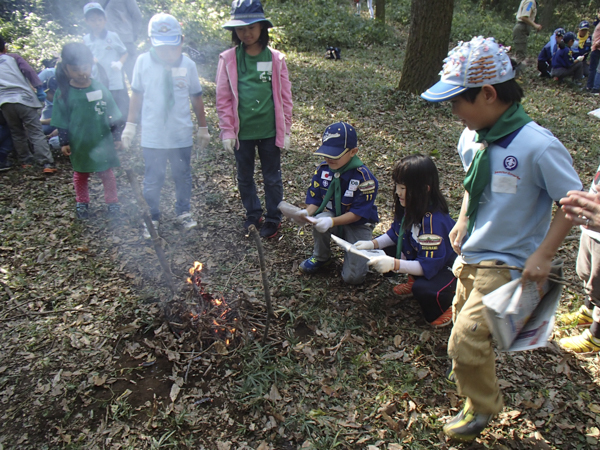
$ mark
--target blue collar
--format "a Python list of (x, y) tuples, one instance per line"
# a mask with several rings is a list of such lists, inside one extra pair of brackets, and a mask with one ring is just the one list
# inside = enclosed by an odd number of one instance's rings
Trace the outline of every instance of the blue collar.
[(492, 144), (497, 145), (498, 145), (506, 149), (511, 143), (521, 130), (524, 127), (521, 127), (503, 137), (497, 140)]

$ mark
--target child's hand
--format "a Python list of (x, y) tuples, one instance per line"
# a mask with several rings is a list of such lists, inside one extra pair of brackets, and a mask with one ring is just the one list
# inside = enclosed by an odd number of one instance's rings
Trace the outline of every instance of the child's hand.
[(374, 245), (372, 241), (368, 240), (360, 240), (362, 241), (358, 241), (353, 245), (359, 250), (372, 250), (374, 249)]
[(208, 127), (199, 127), (198, 130), (197, 134), (198, 144), (200, 151), (204, 150), (210, 141), (210, 133), (209, 135)]
[(333, 219), (330, 217), (321, 217), (317, 219), (314, 225), (317, 231), (321, 233), (325, 233), (328, 230), (333, 226)]
[(69, 156), (71, 155), (71, 151), (70, 146), (71, 145), (61, 146), (61, 150), (64, 156)]
[(122, 61), (115, 61), (111, 62), (111, 69), (117, 72), (121, 71), (123, 64), (120, 62)]
[(468, 220), (463, 220), (459, 219), (449, 234), (449, 239), (451, 244), (454, 251), (459, 255), (461, 254), (461, 250), (462, 244), (467, 233)]
[(120, 141), (115, 141), (114, 144), (116, 150), (122, 150), (122, 142)]
[(122, 147), (124, 150), (128, 150), (132, 142), (135, 137), (137, 130), (137, 123), (127, 122), (121, 136)]
[(292, 219), (295, 223), (302, 226), (302, 225), (310, 223), (314, 223), (312, 221), (308, 219), (309, 215), (307, 210), (305, 209), (301, 209), (303, 210), (298, 211), (297, 216)]
[(224, 150), (233, 155), (235, 151), (235, 147), (236, 141), (235, 139), (223, 139), (223, 142), (222, 140)]
[(377, 272), (382, 273), (387, 273), (393, 271), (395, 267), (395, 258), (385, 255), (387, 256), (379, 256), (371, 258), (367, 263), (367, 265), (373, 267)]
[(522, 275), (523, 286), (528, 281), (536, 282), (539, 288), (549, 275), (551, 268), (551, 259), (537, 251), (536, 250), (527, 260)]

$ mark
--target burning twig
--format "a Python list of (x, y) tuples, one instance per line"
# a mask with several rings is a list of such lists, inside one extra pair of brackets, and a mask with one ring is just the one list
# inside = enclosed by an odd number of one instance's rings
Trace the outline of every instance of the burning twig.
[(152, 221), (146, 207), (145, 208), (146, 203), (144, 199), (138, 182), (133, 170), (127, 168), (126, 173), (137, 201), (139, 207), (142, 212), (142, 217), (151, 236), (154, 248), (161, 266), (163, 270), (167, 284), (173, 294), (176, 292), (175, 286), (173, 280), (173, 276), (162, 245), (161, 240), (152, 223)]
[(256, 243), (258, 252), (262, 281), (264, 289), (264, 293), (267, 310), (267, 317), (262, 341), (263, 345), (266, 343), (270, 322), (270, 317), (275, 315), (274, 314), (271, 301), (270, 290), (267, 276), (266, 267), (263, 248), (258, 231), (254, 225), (250, 225), (249, 231)]

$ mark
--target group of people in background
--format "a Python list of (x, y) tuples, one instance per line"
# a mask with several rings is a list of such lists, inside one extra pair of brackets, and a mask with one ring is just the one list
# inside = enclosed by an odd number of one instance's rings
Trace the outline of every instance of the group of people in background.
[[(295, 220), (312, 227), (314, 246), (311, 256), (300, 263), (299, 270), (309, 277), (332, 264), (331, 235), (340, 236), (359, 251), (382, 249), (386, 253), (368, 259), (346, 251), (340, 277), (350, 285), (363, 283), (370, 267), (382, 274), (405, 274), (408, 280), (394, 287), (396, 295), (414, 295), (427, 322), (434, 327), (453, 326), (448, 345), (453, 381), (467, 399), (462, 410), (444, 426), (444, 432), (453, 439), (471, 441), (480, 434), (503, 405), (495, 369), (494, 349), (481, 298), (521, 275), (523, 282), (542, 283), (548, 276), (553, 258), (573, 224), (584, 227), (577, 272), (584, 282), (588, 299), (570, 318), (571, 322), (591, 326), (583, 334), (561, 340), (561, 346), (577, 352), (600, 351), (600, 236), (600, 213), (591, 212), (568, 150), (546, 129), (532, 121), (520, 104), (524, 93), (515, 79), (515, 68), (505, 48), (492, 38), (477, 37), (452, 49), (443, 63), (441, 80), (421, 95), (428, 102), (450, 101), (453, 113), (467, 125), (456, 147), (466, 174), (460, 214), (455, 222), (440, 188), (438, 169), (431, 158), (419, 154), (402, 157), (393, 167), (394, 222), (383, 236), (372, 237), (379, 218), (376, 202), (380, 182), (359, 157), (358, 130), (348, 122), (337, 122), (326, 127), (315, 155), (322, 159), (312, 174), (306, 193), (306, 207)], [(161, 221), (160, 196), (169, 163), (175, 184), (175, 216), (185, 231), (198, 226), (191, 210), (191, 155), (195, 135), (197, 147), (204, 148), (210, 139), (196, 64), (182, 52), (184, 38), (180, 23), (171, 14), (154, 14), (147, 27), (152, 48), (135, 59), (135, 51), (119, 34), (106, 29), (108, 10), (99, 3), (87, 3), (83, 13), (90, 30), (81, 43), (66, 43), (53, 75), (43, 81), (15, 55), (6, 54), (4, 42), (0, 40), (0, 69), (13, 78), (14, 96), (1, 91), (2, 111), (10, 128), (21, 164), (40, 163), (47, 174), (56, 171), (38, 115), (42, 100), (52, 103), (50, 126), (54, 127), (62, 153), (72, 159), (77, 218), (86, 219), (89, 213), (88, 179), (95, 172), (102, 181), (109, 216), (119, 215), (117, 184), (112, 169), (119, 166), (118, 148), (129, 149), (141, 130), (140, 144), (145, 164), (143, 194), (150, 208), (152, 226), (158, 231)], [(264, 238), (276, 237), (283, 217), (277, 207), (283, 198), (281, 153), (291, 146), (292, 92), (284, 55), (268, 46), (271, 21), (266, 19), (260, 0), (233, 0), (230, 20), (222, 26), (230, 32), (234, 46), (220, 54), (216, 78), (216, 105), (223, 148), (235, 156), (238, 186), (245, 213), (244, 228), (257, 227)], [(577, 36), (558, 28), (545, 48), (538, 67), (545, 77), (583, 76), (585, 59), (589, 56), (590, 75), (596, 72), (600, 55), (596, 33), (589, 35), (589, 24), (582, 22)], [(522, 1), (514, 41), (521, 44), (530, 27), (541, 28), (535, 21), (535, 1)], [(256, 153), (260, 157), (266, 205), (261, 205), (254, 178)], [(579, 69), (558, 65), (571, 57)], [(130, 78), (131, 98), (124, 82), (124, 72)], [(552, 218), (553, 202), (564, 204)], [(142, 235), (148, 239), (153, 234), (145, 227)], [(597, 176), (590, 190), (596, 193)], [(518, 275), (511, 267), (524, 268)], [(522, 57), (523, 46), (514, 49)]]

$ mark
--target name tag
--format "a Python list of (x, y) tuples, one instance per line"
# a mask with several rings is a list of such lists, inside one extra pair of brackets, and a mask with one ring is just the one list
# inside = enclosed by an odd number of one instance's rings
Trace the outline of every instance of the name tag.
[(349, 189), (345, 191), (344, 196), (347, 197), (353, 197), (354, 195), (354, 191), (353, 191)]
[(518, 180), (516, 177), (509, 176), (493, 175), (492, 178), (491, 188), (492, 192), (512, 194), (516, 194), (517, 190), (517, 186)]
[(181, 67), (171, 68), (172, 72), (172, 76), (175, 77), (185, 77), (187, 74), (187, 68), (183, 67)]
[(271, 72), (272, 70), (272, 61), (268, 61), (270, 62), (258, 62), (257, 65), (257, 71), (260, 72)]
[(86, 93), (86, 94), (88, 101), (88, 102), (92, 102), (97, 101), (102, 99), (102, 90), (95, 90), (97, 91), (93, 91)]

